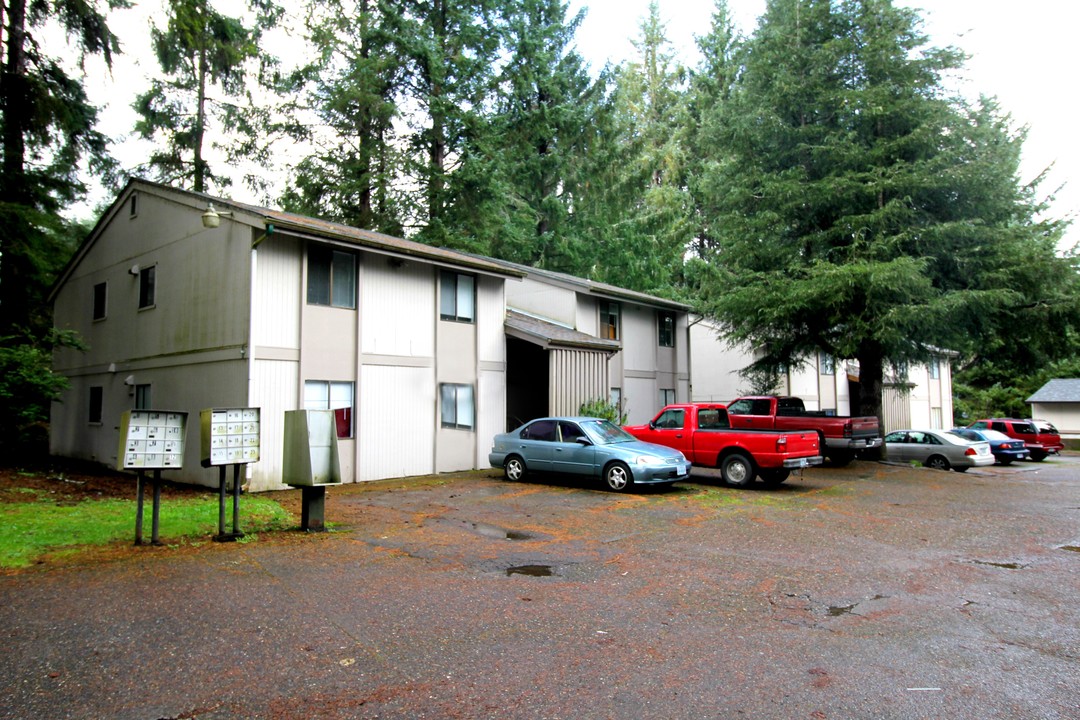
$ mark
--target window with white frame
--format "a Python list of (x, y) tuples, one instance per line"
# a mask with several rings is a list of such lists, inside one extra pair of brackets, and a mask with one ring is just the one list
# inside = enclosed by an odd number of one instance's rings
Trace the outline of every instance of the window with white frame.
[(440, 410), (441, 422), (442, 427), (447, 428), (471, 430), (475, 427), (475, 400), (473, 385), (463, 384), (441, 383), (440, 388), (441, 406)]
[(448, 270), (440, 270), (440, 319), (466, 323), (474, 323), (476, 318), (475, 305), (475, 278), (470, 275), (458, 273)]
[(929, 362), (929, 374), (930, 378), (935, 380), (940, 379), (940, 363), (939, 359), (935, 358)]
[(357, 283), (357, 256), (353, 253), (337, 250), (328, 246), (310, 245), (308, 249), (308, 279), (307, 300), (309, 304), (349, 309), (356, 309)]
[(659, 398), (661, 407), (676, 403), (676, 393), (675, 389), (667, 388), (661, 388), (659, 392)]
[(341, 381), (307, 380), (304, 385), (304, 410), (334, 410), (337, 438), (352, 438), (354, 431), (353, 425), (354, 405), (354, 383)]

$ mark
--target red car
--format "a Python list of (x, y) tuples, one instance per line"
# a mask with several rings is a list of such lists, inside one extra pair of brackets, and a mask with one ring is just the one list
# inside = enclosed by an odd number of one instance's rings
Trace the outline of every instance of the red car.
[(1049, 422), (1020, 419), (997, 418), (980, 420), (970, 425), (971, 429), (989, 429), (996, 430), (1016, 439), (1024, 441), (1026, 447), (1032, 460), (1041, 462), (1048, 454), (1058, 454), (1064, 447), (1057, 429)]

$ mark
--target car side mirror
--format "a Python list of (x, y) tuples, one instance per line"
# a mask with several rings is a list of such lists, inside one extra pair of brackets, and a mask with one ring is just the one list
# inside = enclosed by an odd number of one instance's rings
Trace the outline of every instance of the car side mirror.
[(655, 430), (657, 426), (656, 423), (655, 419), (649, 421), (648, 426), (650, 429)]
[(575, 439), (575, 442), (583, 446), (591, 446), (592, 442), (586, 437), (579, 437)]

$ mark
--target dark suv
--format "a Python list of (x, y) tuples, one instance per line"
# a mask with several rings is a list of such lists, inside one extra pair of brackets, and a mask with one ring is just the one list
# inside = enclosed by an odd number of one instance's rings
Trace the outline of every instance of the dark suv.
[(996, 430), (1016, 439), (1024, 441), (1026, 447), (1032, 460), (1041, 462), (1048, 454), (1058, 454), (1064, 447), (1057, 429), (1049, 422), (1032, 420), (995, 418), (978, 421), (968, 426), (974, 429), (991, 429)]

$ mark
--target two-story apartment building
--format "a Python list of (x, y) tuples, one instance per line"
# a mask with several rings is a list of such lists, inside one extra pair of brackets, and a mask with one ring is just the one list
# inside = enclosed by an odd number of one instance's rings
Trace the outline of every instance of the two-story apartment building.
[(256, 490), (280, 487), (284, 411), (302, 408), (335, 410), (343, 479), (352, 481), (484, 467), (492, 435), (505, 429), (506, 407), (505, 283), (525, 273), (488, 260), (297, 215), (242, 204), (133, 179), (110, 206), (66, 268), (52, 292), (55, 325), (77, 331), (89, 347), (85, 352), (63, 349), (54, 358), (54, 370), (70, 378), (71, 386), (51, 410), (51, 452), (115, 465), (118, 448), (118, 421), (123, 411), (141, 408), (189, 412), (189, 427), (183, 471), (169, 472), (168, 479), (214, 486), (217, 472), (199, 466), (198, 411), (216, 407), (260, 407), (262, 420), (261, 460), (248, 467), (248, 486)]
[(211, 408), (258, 407), (261, 411), (260, 461), (247, 467), (249, 489), (280, 488), (285, 411), (326, 408), (335, 411), (342, 477), (347, 482), (486, 467), (492, 435), (542, 414), (576, 414), (584, 401), (611, 399), (623, 407), (631, 422), (645, 422), (662, 404), (690, 397), (688, 306), (604, 284), (438, 248), (359, 229), (133, 179), (108, 208), (63, 272), (51, 294), (56, 327), (78, 331), (88, 350), (59, 350), (53, 366), (72, 383), (51, 411), (51, 452), (116, 465), (121, 413), (135, 409), (186, 411), (190, 420), (183, 469), (167, 473), (170, 480), (216, 486), (217, 472), (200, 466), (198, 412)]
[[(884, 383), (882, 402), (884, 432), (911, 427), (936, 429), (953, 427), (953, 416), (950, 353), (942, 351), (939, 357), (927, 363), (894, 370)], [(721, 330), (707, 319), (696, 317), (691, 320), (691, 337), (693, 373), (692, 400), (696, 402), (728, 402), (751, 391), (739, 372), (755, 360), (752, 348), (730, 346), (723, 338)], [(851, 415), (852, 394), (858, 391), (858, 364), (851, 360), (839, 359), (820, 354), (785, 372), (773, 393), (800, 397), (808, 409), (830, 411), (838, 415)]]

